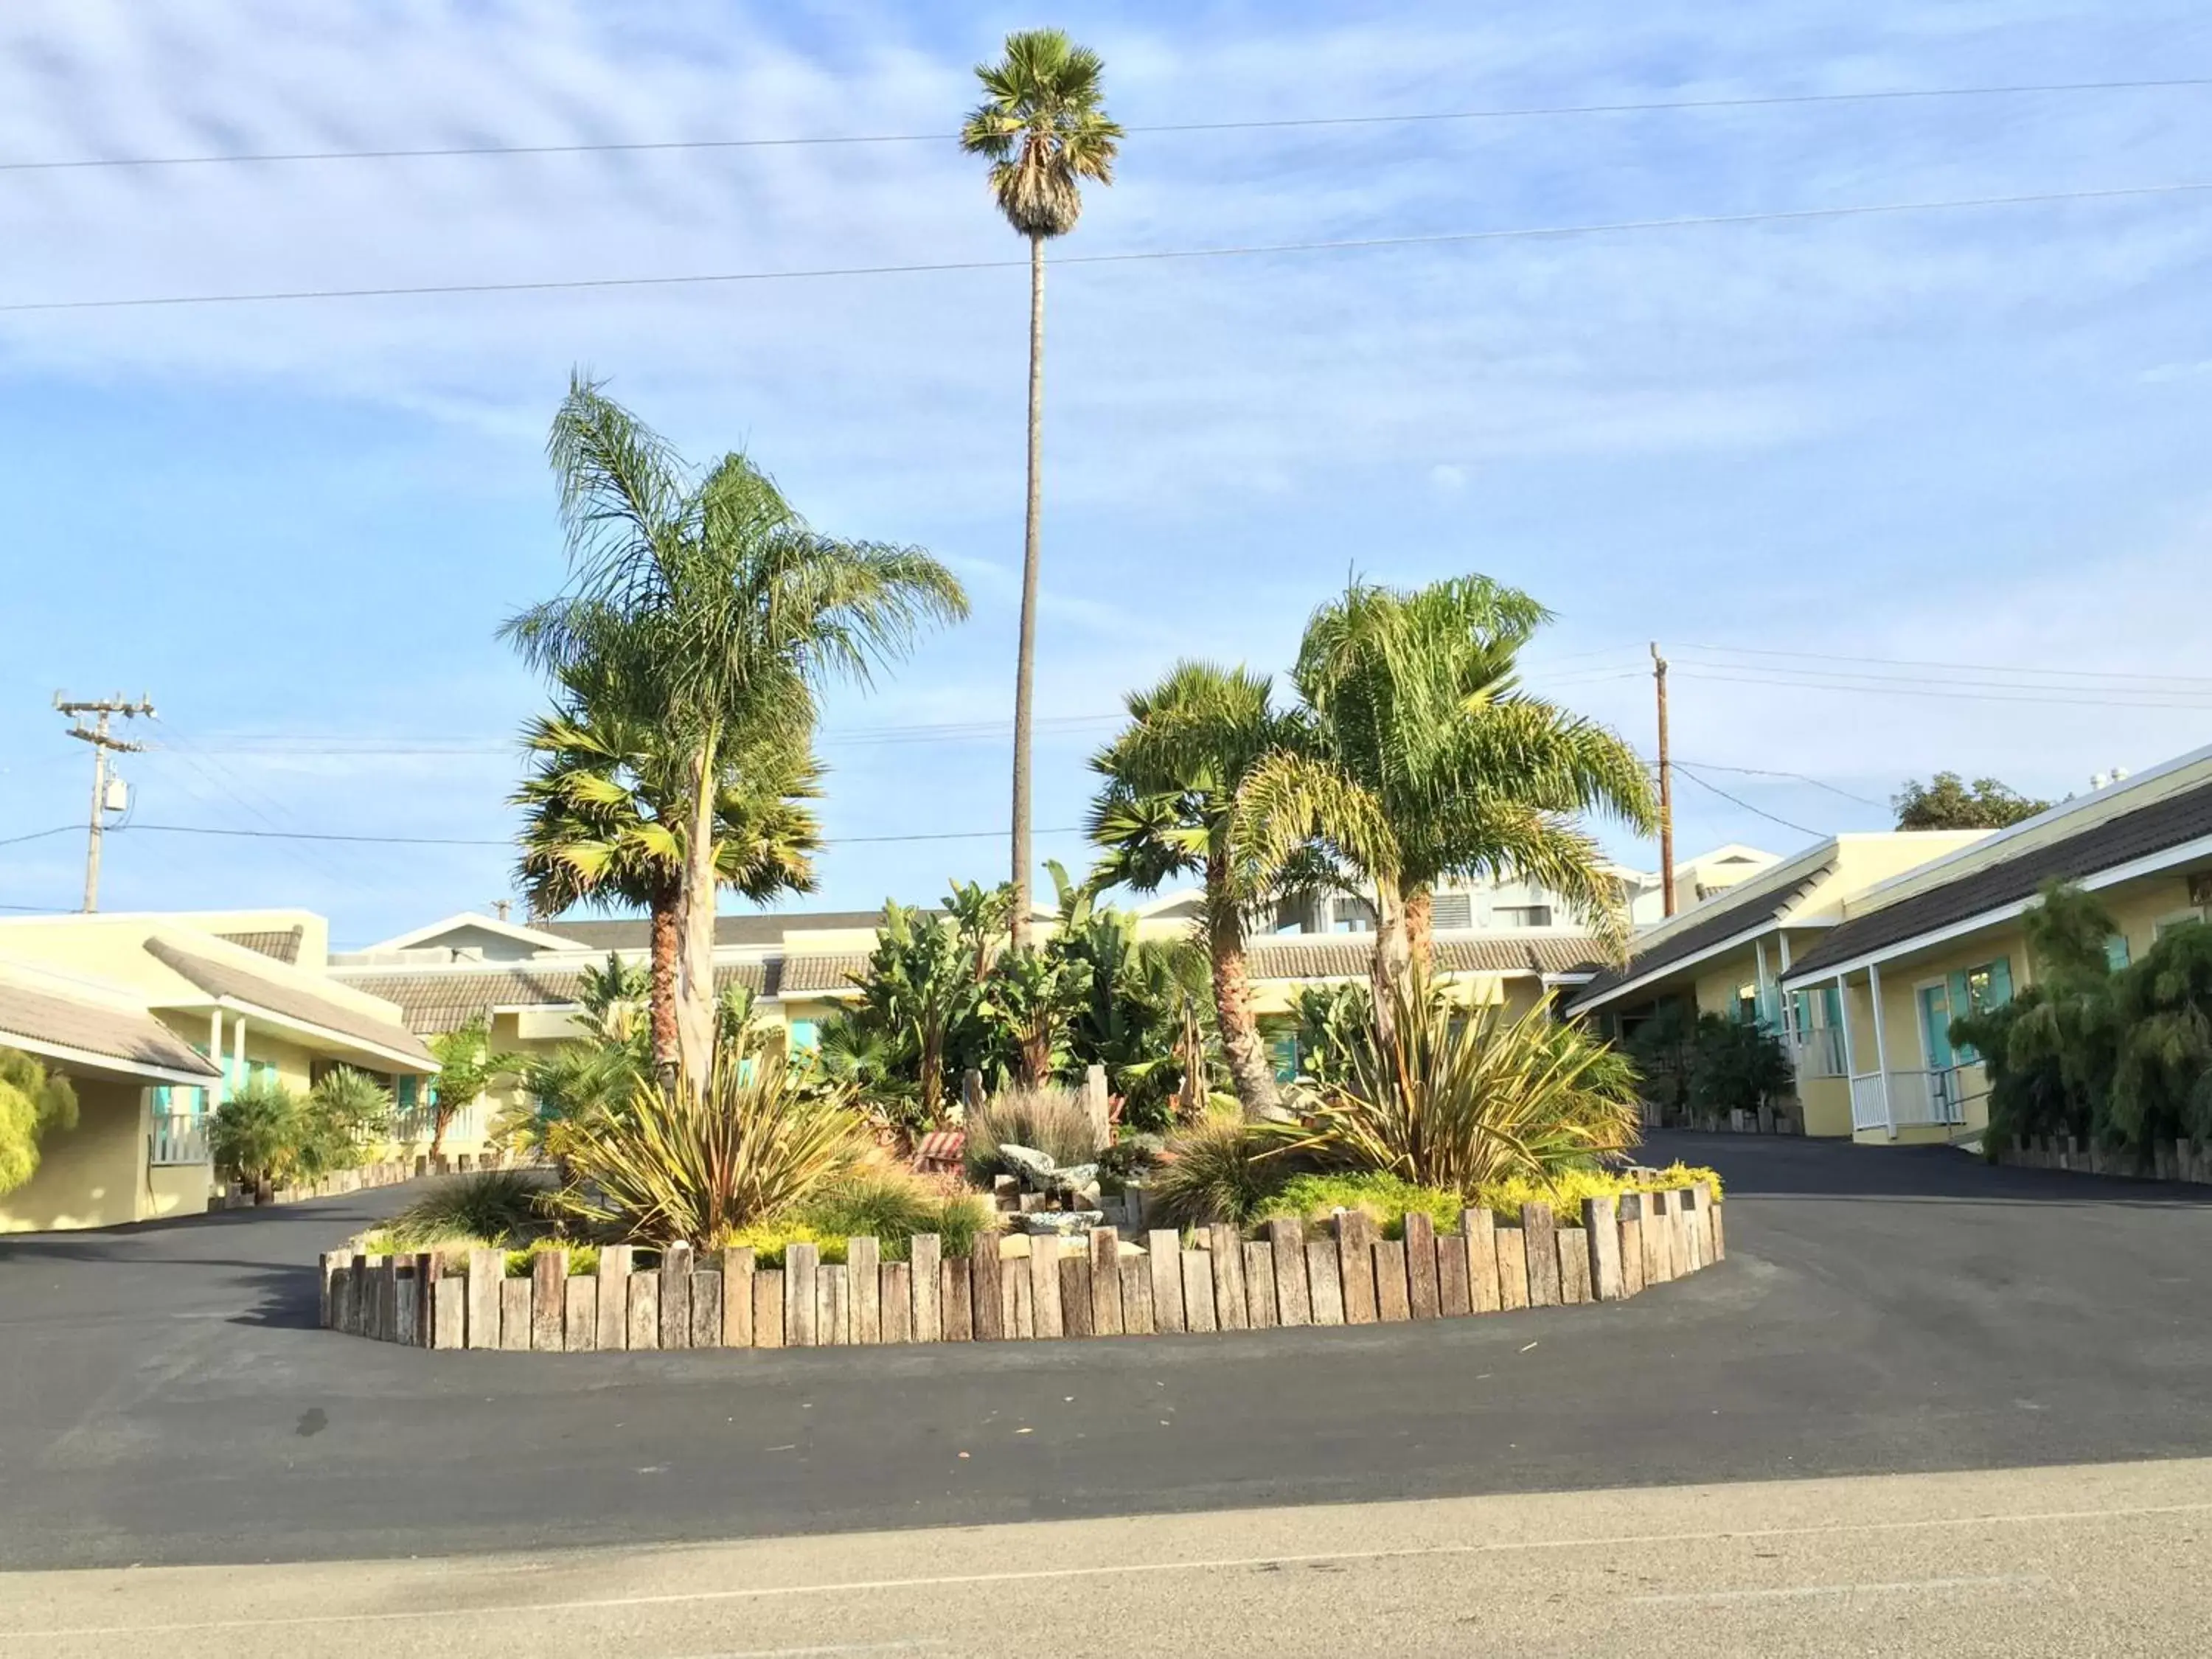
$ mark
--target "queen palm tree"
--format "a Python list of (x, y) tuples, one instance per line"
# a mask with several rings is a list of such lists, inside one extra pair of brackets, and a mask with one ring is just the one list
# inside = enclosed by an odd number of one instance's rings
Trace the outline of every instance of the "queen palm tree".
[(1030, 241), (1030, 286), (1025, 532), (1016, 694), (1012, 823), (1012, 940), (1016, 949), (1024, 946), (1031, 916), (1030, 759), (1036, 619), (1040, 565), (1042, 410), (1045, 241), (1072, 231), (1080, 215), (1082, 179), (1109, 185), (1122, 129), (1105, 115), (1102, 102), (1103, 59), (1055, 28), (1010, 33), (1000, 61), (976, 67), (985, 99), (966, 118), (960, 137), (963, 150), (990, 160), (989, 187), (1010, 225)]
[(1245, 781), (1291, 733), (1271, 702), (1269, 680), (1243, 669), (1188, 660), (1176, 665), (1155, 688), (1127, 696), (1128, 726), (1091, 762), (1106, 781), (1091, 808), (1088, 833), (1104, 853), (1091, 879), (1097, 887), (1122, 884), (1149, 893), (1172, 878), (1196, 874), (1203, 880), (1202, 920), (1217, 1020), (1234, 1088), (1248, 1115), (1270, 1115), (1279, 1104), (1273, 1072), (1254, 1012), (1245, 944), (1247, 916), (1278, 891), (1282, 866), (1238, 855), (1238, 831)]
[(1431, 890), (1440, 878), (1506, 876), (1540, 883), (1617, 950), (1626, 937), (1618, 884), (1579, 818), (1600, 811), (1647, 833), (1656, 818), (1649, 781), (1636, 755), (1615, 733), (1519, 690), (1516, 653), (1550, 614), (1526, 593), (1476, 575), (1405, 592), (1357, 581), (1310, 620), (1293, 678), (1303, 701), (1287, 740), (1248, 775), (1232, 843), (1238, 856), (1262, 867), (1317, 849), (1372, 892), (1378, 918), (1371, 976), (1378, 1020), (1411, 1000), (1415, 977), (1428, 965)]
[(732, 757), (780, 744), (805, 746), (816, 721), (817, 692), (833, 679), (867, 684), (878, 668), (906, 653), (923, 625), (965, 617), (967, 598), (951, 572), (920, 549), (829, 538), (808, 526), (764, 471), (735, 452), (702, 472), (688, 465), (666, 441), (591, 383), (577, 378), (556, 418), (547, 448), (559, 483), (574, 582), (569, 592), (512, 620), (503, 631), (533, 664), (558, 676), (589, 670), (616, 689), (623, 714), (653, 728), (681, 759), (668, 821), (678, 836), (682, 860), (674, 993), (678, 1060), (695, 1091), (708, 1076), (717, 1027), (712, 953), (719, 877), (714, 824), (720, 781)]
[[(649, 1007), (653, 1063), (665, 1071), (678, 1065), (675, 988), (684, 867), (684, 753), (659, 730), (626, 714), (614, 697), (592, 698), (581, 674), (571, 673), (572, 694), (565, 708), (531, 722), (523, 741), (536, 766), (511, 799), (526, 809), (520, 867), (534, 911), (552, 915), (578, 905), (645, 911), (648, 916)], [(819, 827), (809, 803), (820, 796), (818, 765), (807, 747), (771, 739), (725, 755), (715, 801), (713, 862), (718, 883), (756, 902), (815, 890), (812, 856), (820, 848)]]

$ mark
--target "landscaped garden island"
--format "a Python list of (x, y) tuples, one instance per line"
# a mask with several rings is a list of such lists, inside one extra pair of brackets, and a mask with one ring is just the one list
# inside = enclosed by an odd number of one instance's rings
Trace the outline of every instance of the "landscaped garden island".
[(1324, 1226), (1279, 1216), (1250, 1238), (1234, 1224), (1149, 1231), (1141, 1247), (1103, 1227), (1081, 1237), (981, 1232), (964, 1256), (946, 1256), (939, 1234), (917, 1234), (896, 1242), (902, 1259), (889, 1261), (877, 1237), (787, 1243), (768, 1265), (757, 1248), (738, 1246), (705, 1255), (678, 1244), (649, 1255), (627, 1245), (507, 1251), (341, 1252), (323, 1258), (323, 1323), (349, 1334), (423, 1347), (568, 1352), (823, 1346), (1146, 1335), (1386, 1323), (1620, 1299), (1718, 1262), (1726, 1254), (1721, 1210), (1709, 1179), (1669, 1188), (1656, 1171), (1646, 1188), (1583, 1200), (1579, 1214), (1563, 1218), (1544, 1202), (1526, 1203), (1513, 1223), (1471, 1207), (1451, 1232), (1438, 1231), (1425, 1210), (1407, 1210), (1388, 1238), (1366, 1210), (1340, 1211)]

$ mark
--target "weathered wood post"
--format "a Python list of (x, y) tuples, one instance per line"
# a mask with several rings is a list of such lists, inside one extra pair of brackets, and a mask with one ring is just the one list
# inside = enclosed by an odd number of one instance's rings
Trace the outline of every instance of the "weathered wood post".
[(621, 1351), (628, 1347), (628, 1289), (634, 1256), (634, 1247), (625, 1244), (602, 1246), (597, 1262), (598, 1289), (594, 1297), (595, 1346), (601, 1351)]
[(1146, 1233), (1147, 1269), (1152, 1283), (1152, 1308), (1156, 1329), (1161, 1334), (1180, 1334), (1187, 1331), (1180, 1261), (1180, 1235), (1173, 1229), (1156, 1229)]
[(1550, 1205), (1536, 1201), (1522, 1206), (1522, 1225), (1526, 1254), (1528, 1289), (1528, 1302), (1532, 1308), (1557, 1305), (1560, 1300), (1559, 1262), (1556, 1235), (1556, 1222)]
[(1616, 1200), (1609, 1196), (1583, 1200), (1583, 1223), (1589, 1249), (1592, 1297), (1600, 1303), (1621, 1300), (1625, 1294), (1622, 1279), (1620, 1232)]

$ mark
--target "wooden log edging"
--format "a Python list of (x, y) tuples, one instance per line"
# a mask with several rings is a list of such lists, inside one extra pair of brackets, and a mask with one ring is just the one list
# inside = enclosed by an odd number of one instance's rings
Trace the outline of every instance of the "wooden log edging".
[(1721, 1209), (1704, 1182), (1686, 1188), (1585, 1200), (1578, 1213), (1530, 1204), (1516, 1226), (1472, 1208), (1448, 1234), (1425, 1217), (1410, 1217), (1401, 1239), (1384, 1240), (1364, 1214), (1340, 1212), (1326, 1236), (1309, 1238), (1300, 1222), (1277, 1219), (1249, 1241), (1231, 1227), (1147, 1231), (1139, 1247), (1105, 1227), (1077, 1239), (987, 1236), (985, 1254), (949, 1258), (934, 1234), (912, 1239), (907, 1261), (890, 1261), (874, 1237), (845, 1240), (843, 1262), (823, 1261), (818, 1244), (793, 1243), (780, 1267), (761, 1267), (752, 1249), (699, 1255), (679, 1244), (642, 1268), (632, 1246), (602, 1246), (592, 1273), (573, 1273), (568, 1249), (538, 1249), (514, 1276), (501, 1249), (474, 1249), (464, 1257), (333, 1252), (319, 1258), (318, 1303), (323, 1328), (374, 1340), (431, 1348), (551, 1352), (902, 1345), (1223, 1333), (1453, 1319), (1524, 1309), (1614, 1303), (1725, 1260)]
[(2025, 1138), (1997, 1148), (1997, 1163), (2003, 1166), (2189, 1184), (2212, 1185), (2212, 1142), (2184, 1139), (2158, 1142), (2140, 1149), (2106, 1148), (2074, 1136)]

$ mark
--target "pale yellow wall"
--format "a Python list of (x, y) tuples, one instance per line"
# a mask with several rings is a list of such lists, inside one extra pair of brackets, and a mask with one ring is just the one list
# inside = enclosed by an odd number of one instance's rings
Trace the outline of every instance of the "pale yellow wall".
[(2142, 777), (2082, 801), (2051, 820), (2003, 835), (1984, 837), (1984, 843), (1942, 865), (1920, 871), (1877, 892), (1868, 892), (1846, 905), (1847, 914), (1853, 915), (1954, 879), (1962, 875), (2069, 836), (2212, 780), (2212, 755), (2156, 775)]
[[(1738, 951), (1698, 964), (1692, 984), (1697, 1012), (1733, 1017), (1735, 1011), (1737, 990), (1741, 985), (1756, 982), (1757, 954), (1747, 945)], [(1770, 975), (1772, 954), (1770, 949)]]
[(211, 1165), (203, 1164), (150, 1167), (146, 1172), (147, 1196), (140, 1206), (139, 1220), (205, 1212), (214, 1178)]
[[(146, 1167), (143, 1095), (137, 1085), (79, 1078), (74, 1080), (79, 1104), (79, 1121), (74, 1130), (51, 1132), (42, 1139), (40, 1164), (29, 1183), (0, 1196), (0, 1232), (109, 1226), (141, 1219)], [(198, 1172), (204, 1188), (208, 1174), (202, 1165)]]
[(1803, 1116), (1803, 1133), (1808, 1136), (1850, 1136), (1853, 1131), (1849, 1082), (1842, 1078), (1800, 1079), (1796, 1091)]

